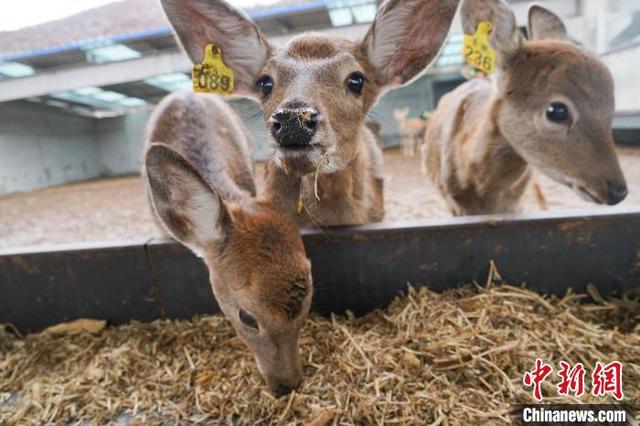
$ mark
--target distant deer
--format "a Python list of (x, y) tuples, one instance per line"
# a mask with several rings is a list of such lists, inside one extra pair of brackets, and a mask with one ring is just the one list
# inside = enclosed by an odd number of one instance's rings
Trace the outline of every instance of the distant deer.
[(285, 208), (303, 224), (334, 225), (358, 224), (382, 220), (384, 214), (383, 197), (383, 157), (373, 135), (365, 126), (365, 118), (383, 91), (410, 82), (426, 69), (440, 51), (460, 0), (387, 0), (382, 3), (375, 19), (364, 39), (358, 43), (321, 34), (305, 34), (294, 37), (285, 47), (274, 47), (250, 19), (243, 13), (222, 0), (161, 0), (162, 5), (184, 48), (194, 63), (201, 63), (206, 45), (213, 43), (221, 49), (224, 62), (236, 73), (235, 93), (253, 96), (260, 102), (269, 133), (272, 156), (266, 167), (266, 197), (274, 203)]
[(298, 335), (309, 310), (312, 292), (310, 267), (295, 220), (266, 202), (255, 198), (250, 136), (242, 122), (225, 102), (213, 95), (198, 95), (191, 93), (175, 93), (162, 101), (150, 119), (145, 141), (146, 149), (143, 174), (155, 215), (170, 235), (201, 257), (209, 270), (211, 284), (218, 304), (240, 336), (254, 354), (260, 371), (270, 389), (279, 396), (297, 388), (301, 381), (301, 367), (298, 350)]
[(398, 127), (402, 152), (404, 156), (413, 156), (415, 153), (417, 148), (424, 138), (424, 134), (426, 125), (426, 121), (421, 118), (413, 118), (407, 119), (410, 109), (406, 107), (401, 109), (394, 109), (393, 113)]
[(464, 32), (473, 34), (481, 21), (493, 22), (491, 42), (498, 55), (497, 73), (492, 78), (469, 81), (444, 97), (429, 121), (425, 140), (427, 172), (456, 215), (493, 213), (517, 211), (522, 196), (530, 181), (533, 167), (560, 183), (573, 189), (585, 198), (596, 203), (614, 205), (624, 200), (627, 194), (627, 186), (617, 158), (611, 131), (614, 108), (614, 91), (612, 77), (606, 66), (595, 57), (571, 42), (561, 18), (539, 6), (531, 6), (529, 13), (529, 41), (522, 36), (513, 13), (503, 0), (464, 0), (461, 8)]

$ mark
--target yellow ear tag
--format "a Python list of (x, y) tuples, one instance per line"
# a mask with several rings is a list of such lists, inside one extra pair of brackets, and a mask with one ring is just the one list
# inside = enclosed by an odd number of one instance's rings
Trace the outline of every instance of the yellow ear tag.
[(463, 50), (463, 56), (466, 62), (488, 75), (494, 71), (496, 64), (496, 50), (491, 46), (490, 39), (490, 35), (493, 29), (492, 22), (484, 21), (479, 23), (475, 34), (471, 35), (464, 35)]
[(296, 205), (296, 209), (298, 214), (302, 213), (304, 206), (302, 199), (301, 198), (297, 201)]
[(213, 44), (209, 44), (206, 48), (203, 63), (194, 65), (192, 74), (193, 86), (194, 92), (203, 93), (210, 93), (226, 95), (232, 94), (234, 87), (234, 71), (223, 63), (221, 50)]

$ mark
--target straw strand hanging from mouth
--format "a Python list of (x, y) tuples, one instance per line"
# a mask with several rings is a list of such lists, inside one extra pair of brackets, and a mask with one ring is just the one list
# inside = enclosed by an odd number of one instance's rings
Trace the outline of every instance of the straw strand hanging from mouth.
[(324, 154), (319, 162), (318, 166), (315, 173), (314, 186), (314, 194), (318, 202), (322, 201), (321, 200), (319, 196), (318, 186), (319, 172), (322, 165), (322, 160), (326, 160), (326, 164), (329, 165), (329, 157), (325, 154)]

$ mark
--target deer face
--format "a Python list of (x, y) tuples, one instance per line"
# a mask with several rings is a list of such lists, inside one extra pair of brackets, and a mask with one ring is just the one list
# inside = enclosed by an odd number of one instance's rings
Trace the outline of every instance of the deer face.
[(267, 126), (276, 164), (301, 175), (313, 172), (319, 167), (323, 173), (331, 173), (345, 168), (353, 159), (356, 152), (358, 135), (363, 125), (365, 114), (374, 102), (380, 89), (376, 84), (366, 77), (373, 75), (372, 70), (355, 44), (319, 35), (305, 35), (295, 39), (285, 48), (277, 50), (275, 55), (269, 59), (258, 82), (259, 97)]
[(245, 343), (254, 353), (260, 372), (271, 390), (279, 396), (298, 387), (302, 379), (298, 348), (298, 335), (309, 311), (312, 293), (310, 266), (296, 224), (289, 217), (274, 210), (266, 203), (248, 199), (244, 205), (224, 201), (218, 194), (226, 191), (218, 191), (181, 155), (166, 145), (152, 144), (145, 157), (145, 165), (154, 210), (169, 233), (201, 257), (209, 268), (211, 284), (218, 304)]
[(495, 24), (491, 42), (498, 52), (498, 106), (493, 117), (498, 128), (521, 157), (556, 181), (570, 187), (587, 199), (596, 203), (615, 205), (627, 196), (627, 186), (615, 152), (611, 130), (615, 106), (613, 81), (609, 71), (598, 59), (574, 44), (569, 37), (562, 21), (551, 12), (539, 6), (532, 6), (529, 13), (529, 33), (531, 40), (524, 40), (516, 26), (515, 18), (509, 6), (502, 0), (465, 0), (462, 10), (463, 24), (468, 34), (480, 21), (489, 20)]
[(613, 82), (608, 70), (596, 59), (566, 43), (542, 42), (530, 42), (512, 58), (514, 64), (505, 74), (509, 95), (505, 97), (499, 120), (501, 130), (519, 154), (531, 164), (558, 182), (570, 187), (586, 199), (601, 204), (616, 205), (627, 196), (626, 183), (618, 162), (611, 132), (614, 111)]
[(283, 47), (273, 47), (248, 17), (221, 0), (161, 0), (163, 7), (186, 51), (194, 62), (201, 62), (206, 44), (214, 43), (222, 49), (224, 62), (236, 72), (236, 93), (253, 96), (261, 103), (276, 164), (284, 170), (300, 176), (314, 172), (330, 173), (342, 170), (355, 158), (360, 133), (366, 116), (383, 90), (409, 82), (426, 69), (441, 48), (460, 0), (389, 0), (382, 3), (373, 24), (360, 43), (308, 33), (297, 37)]
[(281, 396), (300, 386), (302, 373), (298, 347), (299, 332), (309, 312), (312, 294), (312, 283), (310, 263), (306, 256), (296, 224), (287, 216), (274, 211), (268, 205), (257, 203), (250, 213), (239, 207), (228, 210), (233, 230), (223, 248), (214, 244), (204, 257), (210, 268), (212, 285), (219, 305), (243, 340), (253, 352), (260, 372), (268, 386), (276, 396)]

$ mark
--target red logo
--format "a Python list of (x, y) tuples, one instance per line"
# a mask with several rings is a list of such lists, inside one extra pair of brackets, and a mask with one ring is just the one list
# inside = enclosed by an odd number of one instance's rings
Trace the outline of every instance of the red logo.
[(572, 392), (577, 398), (584, 394), (584, 384), (586, 371), (582, 363), (577, 364), (572, 368), (566, 361), (560, 361), (561, 370), (557, 373), (561, 377), (561, 381), (557, 386), (558, 395), (567, 396)]
[(608, 393), (618, 400), (623, 399), (622, 380), (622, 363), (615, 361), (603, 366), (601, 362), (597, 362), (592, 375), (592, 396), (606, 396)]
[(533, 386), (533, 392), (534, 398), (538, 401), (542, 400), (541, 386), (544, 381), (548, 375), (552, 373), (553, 367), (550, 365), (546, 364), (540, 359), (536, 359), (535, 367), (531, 372), (526, 372), (523, 378), (523, 382), (525, 386), (529, 387)]
[[(600, 361), (596, 363), (591, 375), (591, 395), (598, 397), (603, 397), (610, 395), (618, 400), (622, 400), (624, 396), (623, 390), (622, 369), (622, 364), (617, 361), (604, 365)], [(579, 398), (585, 393), (585, 385), (586, 369), (582, 363), (578, 363), (573, 366), (564, 361), (559, 361), (560, 369), (557, 374), (560, 378), (560, 382), (556, 386), (557, 394), (561, 396), (568, 396), (573, 395)], [(536, 359), (534, 367), (531, 371), (524, 372), (523, 383), (526, 387), (531, 387), (534, 399), (538, 401), (542, 401), (542, 385), (545, 380), (553, 371), (553, 366), (545, 363), (540, 359)]]

